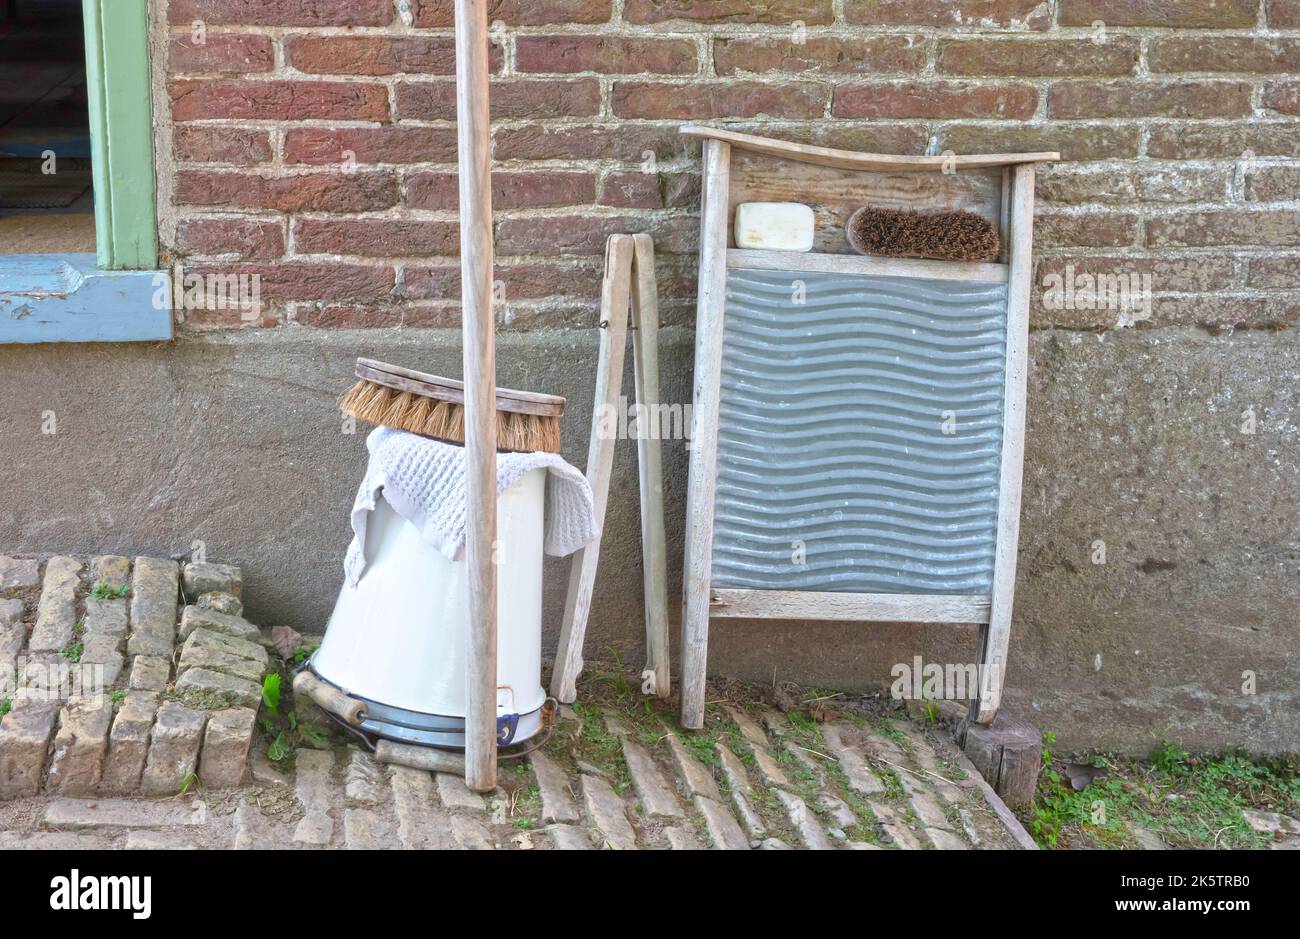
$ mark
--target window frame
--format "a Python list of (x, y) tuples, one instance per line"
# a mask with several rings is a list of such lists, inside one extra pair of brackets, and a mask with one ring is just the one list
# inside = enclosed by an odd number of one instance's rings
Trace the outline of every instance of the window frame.
[(87, 84), (94, 191), (98, 267), (108, 270), (150, 270), (157, 267), (158, 253), (148, 14), (148, 0), (83, 0)]
[(0, 344), (167, 341), (173, 338), (171, 278), (167, 270), (160, 270), (152, 113), (149, 0), (82, 0), (97, 253), (27, 254), (0, 255)]

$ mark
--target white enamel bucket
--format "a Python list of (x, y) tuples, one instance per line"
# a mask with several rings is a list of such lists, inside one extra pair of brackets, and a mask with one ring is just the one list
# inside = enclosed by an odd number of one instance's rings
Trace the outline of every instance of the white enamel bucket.
[[(309, 665), (317, 676), (369, 704), (363, 731), (405, 742), (441, 746), (464, 746), (465, 656), (468, 616), (465, 560), (452, 561), (422, 539), (416, 527), (396, 513), (381, 496), (367, 526), (365, 571), (355, 587), (345, 581), (323, 638)], [(541, 622), (545, 469), (530, 471), (499, 497), (497, 533), (498, 595), (498, 742), (504, 744), (526, 740), (540, 730), (546, 694), (541, 685)]]

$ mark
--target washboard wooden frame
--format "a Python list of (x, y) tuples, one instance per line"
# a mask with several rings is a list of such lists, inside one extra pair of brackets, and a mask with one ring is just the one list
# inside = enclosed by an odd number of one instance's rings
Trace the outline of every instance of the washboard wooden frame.
[[(788, 142), (704, 126), (685, 126), (682, 134), (703, 140), (703, 184), (693, 403), (683, 587), (681, 722), (687, 728), (703, 727), (709, 622), (715, 618), (834, 620), (877, 622), (929, 622), (979, 625), (981, 662), (994, 676), (972, 703), (971, 716), (980, 723), (992, 722), (1000, 703), (1001, 677), (1007, 658), (1016, 563), (1023, 456), (1035, 163), (1060, 159), (1055, 152), (986, 155), (896, 156), (854, 152)], [(718, 487), (718, 440), (728, 271), (750, 269), (1006, 283), (1006, 338), (995, 544), (989, 593), (976, 595), (825, 592), (715, 588), (713, 584), (714, 508)], [(866, 257), (850, 253), (840, 231), (843, 215), (818, 207), (818, 233), (812, 253), (741, 250), (731, 247), (731, 222), (736, 204), (746, 201), (818, 202), (815, 191), (852, 193), (855, 179), (869, 178), (872, 202), (910, 208), (974, 208), (998, 224), (1004, 251), (995, 264)], [(765, 159), (779, 161), (782, 172), (755, 177), (751, 167)], [(941, 174), (923, 179), (899, 174)]]

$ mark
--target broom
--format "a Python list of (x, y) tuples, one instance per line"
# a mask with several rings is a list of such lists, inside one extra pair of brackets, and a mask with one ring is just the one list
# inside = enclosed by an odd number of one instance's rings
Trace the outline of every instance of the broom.
[(859, 253), (879, 256), (922, 258), (967, 262), (997, 260), (1001, 247), (998, 232), (991, 221), (975, 213), (961, 210), (920, 212), (866, 206), (854, 211), (846, 225), (846, 235), (851, 247)]
[[(464, 384), (459, 381), (416, 371), (366, 358), (358, 358), (355, 372), (359, 380), (341, 399), (340, 409), (359, 420), (454, 443), (463, 443), (465, 439)], [(504, 452), (559, 452), (561, 443), (559, 423), (566, 401), (564, 397), (498, 388), (496, 394), (497, 449)]]

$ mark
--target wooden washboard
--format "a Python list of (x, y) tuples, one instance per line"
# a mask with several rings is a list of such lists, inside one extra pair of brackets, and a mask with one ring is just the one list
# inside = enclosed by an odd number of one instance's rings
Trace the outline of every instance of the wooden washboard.
[[(703, 193), (693, 412), (684, 572), (681, 723), (690, 729), (703, 726), (709, 620), (723, 618), (979, 624), (981, 663), (995, 676), (971, 705), (972, 718), (989, 723), (998, 710), (1010, 631), (1022, 473), (1035, 162), (1058, 160), (1056, 153), (912, 157), (868, 154), (803, 145), (702, 126), (687, 126), (681, 133), (703, 139)], [(991, 263), (881, 258), (853, 254), (843, 232), (849, 213), (865, 204), (904, 209), (973, 211), (996, 223), (1003, 255)], [(742, 202), (808, 203), (817, 217), (814, 249), (807, 252), (737, 250), (731, 232), (735, 207)]]

